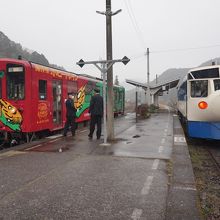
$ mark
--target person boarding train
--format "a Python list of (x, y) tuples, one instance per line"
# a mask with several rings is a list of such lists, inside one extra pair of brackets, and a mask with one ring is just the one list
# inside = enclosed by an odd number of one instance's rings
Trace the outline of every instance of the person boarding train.
[(75, 124), (76, 112), (76, 108), (74, 106), (74, 101), (73, 99), (74, 97), (72, 93), (68, 93), (68, 100), (67, 98), (65, 105), (66, 103), (66, 120), (64, 128), (64, 132), (63, 135), (66, 136), (67, 136), (67, 132), (68, 132), (70, 126), (71, 130), (72, 136), (75, 136), (76, 122)]

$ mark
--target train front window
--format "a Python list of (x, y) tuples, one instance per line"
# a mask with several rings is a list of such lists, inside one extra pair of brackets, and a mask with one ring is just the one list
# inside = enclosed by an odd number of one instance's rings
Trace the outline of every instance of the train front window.
[(217, 80), (214, 80), (214, 85), (215, 91), (218, 90), (220, 90), (220, 80), (219, 79), (215, 79)]
[(7, 67), (7, 98), (13, 100), (20, 100), (24, 99), (25, 95), (24, 90), (25, 80), (24, 67), (20, 65), (10, 64), (8, 64)]
[(208, 80), (200, 80), (196, 81), (191, 81), (191, 97), (207, 97), (208, 95)]

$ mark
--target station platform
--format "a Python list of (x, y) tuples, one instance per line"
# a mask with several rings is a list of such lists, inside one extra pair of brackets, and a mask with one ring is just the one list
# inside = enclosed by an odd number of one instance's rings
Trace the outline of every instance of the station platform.
[(88, 140), (88, 127), (78, 130), (75, 137), (63, 137), (59, 135), (35, 142), (16, 147), (8, 151), (0, 152), (0, 220), (17, 219), (88, 219), (103, 220), (107, 219), (160, 220), (164, 219), (168, 220), (177, 219), (196, 220), (201, 219), (192, 167), (187, 145), (178, 117), (173, 113), (168, 111), (153, 114), (147, 119), (136, 122), (133, 113), (115, 120), (115, 141), (108, 146), (102, 146), (103, 139)]

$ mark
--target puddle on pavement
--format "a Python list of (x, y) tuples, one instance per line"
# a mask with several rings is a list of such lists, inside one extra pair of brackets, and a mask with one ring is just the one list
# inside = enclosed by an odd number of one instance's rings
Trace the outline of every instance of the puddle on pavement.
[(135, 135), (131, 138), (138, 138), (142, 136), (139, 135)]
[(44, 144), (36, 145), (36, 146), (25, 149), (24, 151), (35, 152), (63, 152), (69, 150), (73, 145), (68, 144), (62, 145), (60, 145), (56, 144), (56, 145), (52, 143), (42, 143)]

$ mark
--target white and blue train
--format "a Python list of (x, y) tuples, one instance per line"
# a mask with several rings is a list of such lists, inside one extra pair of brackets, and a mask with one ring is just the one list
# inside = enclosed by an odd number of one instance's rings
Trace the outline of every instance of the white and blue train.
[(189, 137), (209, 139), (220, 140), (220, 65), (216, 65), (214, 66), (210, 66), (202, 67), (191, 69), (183, 80), (178, 87), (177, 98), (178, 98), (177, 105), (178, 112), (182, 120), (186, 122), (187, 133)]

